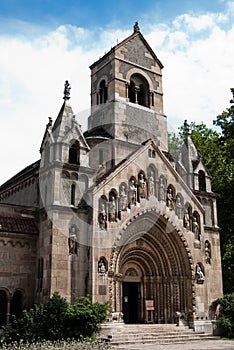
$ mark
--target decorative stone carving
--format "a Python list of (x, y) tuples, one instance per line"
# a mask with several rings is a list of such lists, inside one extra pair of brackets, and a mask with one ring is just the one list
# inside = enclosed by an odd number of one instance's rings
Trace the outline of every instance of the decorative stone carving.
[(184, 227), (189, 230), (190, 230), (190, 218), (189, 213), (187, 208), (184, 215)]
[(131, 205), (136, 205), (136, 194), (137, 190), (134, 179), (132, 179), (134, 178), (130, 179), (129, 184), (129, 193), (128, 191), (129, 199), (129, 206), (131, 209)]
[(72, 225), (69, 231), (68, 245), (69, 247), (69, 255), (78, 255), (78, 244), (77, 229), (75, 225)]
[(69, 83), (66, 79), (64, 87), (64, 95), (63, 99), (65, 100), (69, 100), (70, 98), (70, 90), (71, 88)]
[(196, 268), (196, 273), (195, 275), (197, 283), (200, 284), (204, 283), (205, 277), (202, 267), (200, 263), (197, 263)]
[(110, 197), (109, 206), (109, 221), (112, 222), (116, 222), (117, 220), (117, 215), (116, 200), (114, 196), (112, 196)]
[(173, 192), (172, 188), (169, 187), (167, 191), (167, 201), (166, 199), (167, 207), (171, 210), (175, 209), (174, 208), (174, 203)]
[(195, 215), (193, 218), (192, 226), (192, 230), (194, 233), (195, 239), (198, 240), (200, 239), (200, 229), (199, 224)]
[(107, 263), (105, 259), (104, 258), (100, 258), (98, 262), (98, 274), (103, 276), (106, 275), (107, 271)]
[(119, 210), (121, 211), (125, 211), (127, 208), (127, 196), (126, 189), (125, 185), (122, 184), (120, 188), (119, 199)]
[(99, 220), (99, 226), (101, 230), (106, 230), (107, 226), (107, 215), (105, 205), (103, 202), (101, 205), (101, 209), (99, 215), (98, 222)]
[(179, 197), (178, 195), (176, 198), (176, 210), (175, 208), (176, 212), (176, 214), (180, 220), (181, 219), (183, 218), (183, 205), (181, 199), (180, 195)]
[(211, 247), (209, 241), (205, 241), (205, 261), (207, 264), (211, 264)]
[(148, 190), (149, 196), (151, 196), (155, 195), (155, 180), (153, 171), (151, 171), (150, 174), (148, 181)]
[(142, 173), (139, 174), (138, 185), (138, 193), (139, 199), (144, 198), (146, 198), (146, 182), (144, 176), (144, 174)]
[(165, 187), (163, 178), (161, 176), (159, 184), (159, 200), (161, 201), (165, 201)]

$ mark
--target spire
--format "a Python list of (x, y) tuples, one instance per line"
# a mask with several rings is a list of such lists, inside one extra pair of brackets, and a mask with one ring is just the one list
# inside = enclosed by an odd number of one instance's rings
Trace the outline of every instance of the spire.
[(70, 99), (70, 90), (71, 88), (69, 83), (68, 80), (66, 80), (64, 86), (64, 96), (63, 98), (65, 101)]
[(133, 26), (134, 30), (134, 33), (139, 32), (140, 32), (140, 29), (137, 21), (136, 20), (134, 27)]

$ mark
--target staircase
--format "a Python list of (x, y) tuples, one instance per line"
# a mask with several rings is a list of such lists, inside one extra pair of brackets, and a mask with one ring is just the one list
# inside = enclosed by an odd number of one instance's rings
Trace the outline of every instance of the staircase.
[(172, 344), (188, 342), (188, 341), (209, 340), (219, 339), (219, 337), (215, 337), (209, 334), (201, 333), (196, 333), (191, 329), (185, 326), (178, 326), (171, 324), (130, 324), (132, 325), (117, 323), (115, 324), (106, 324), (102, 325), (101, 330), (99, 335), (99, 339), (110, 343), (113, 349), (119, 349), (123, 346), (134, 344), (166, 344), (170, 343)]

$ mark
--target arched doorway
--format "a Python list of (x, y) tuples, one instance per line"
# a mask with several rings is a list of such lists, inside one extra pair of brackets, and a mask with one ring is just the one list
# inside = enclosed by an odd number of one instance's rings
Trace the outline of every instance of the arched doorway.
[(21, 316), (23, 307), (23, 296), (22, 291), (18, 290), (16, 290), (13, 295), (12, 300), (11, 298), (10, 311), (11, 316), (14, 315), (18, 318)]
[(6, 324), (7, 318), (7, 310), (8, 298), (7, 294), (5, 290), (0, 290), (0, 327), (5, 324)]
[(124, 321), (128, 323), (139, 323), (147, 321), (146, 301), (150, 301), (153, 305), (152, 322), (157, 323), (176, 323), (176, 312), (179, 311), (183, 316), (187, 324), (191, 324), (191, 319), (193, 312), (193, 297), (191, 260), (185, 239), (165, 218), (156, 214), (156, 212), (149, 212), (137, 217), (122, 233), (118, 244), (113, 251), (112, 260), (112, 265), (116, 267), (113, 280), (114, 298), (112, 298), (112, 304), (115, 310), (123, 313)]

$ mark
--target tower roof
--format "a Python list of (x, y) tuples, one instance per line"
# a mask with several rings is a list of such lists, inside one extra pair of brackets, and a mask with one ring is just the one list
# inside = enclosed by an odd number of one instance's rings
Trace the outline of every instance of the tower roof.
[(89, 69), (93, 69), (96, 65), (100, 64), (102, 60), (103, 60), (107, 57), (112, 53), (113, 53), (122, 46), (124, 46), (128, 41), (132, 40), (137, 37), (139, 37), (142, 41), (144, 45), (145, 45), (147, 49), (151, 54), (162, 70), (163, 66), (164, 67), (160, 60), (158, 58), (153, 50), (144, 37), (140, 31), (140, 29), (138, 25), (138, 22), (136, 22), (134, 26), (134, 30), (132, 34), (126, 38), (116, 45), (109, 51), (103, 56), (92, 64)]

